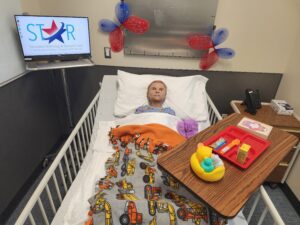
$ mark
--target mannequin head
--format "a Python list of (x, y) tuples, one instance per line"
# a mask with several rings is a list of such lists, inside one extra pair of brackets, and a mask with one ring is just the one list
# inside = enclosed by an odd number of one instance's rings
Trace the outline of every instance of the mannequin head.
[(157, 107), (161, 108), (162, 107), (166, 97), (167, 91), (167, 87), (165, 83), (163, 81), (159, 80), (155, 80), (149, 84), (147, 92), (147, 96), (148, 102), (150, 106)]

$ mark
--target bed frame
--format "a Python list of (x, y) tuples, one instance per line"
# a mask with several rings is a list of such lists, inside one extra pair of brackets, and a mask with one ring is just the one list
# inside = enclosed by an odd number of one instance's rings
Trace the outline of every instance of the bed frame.
[[(42, 220), (46, 225), (50, 224), (62, 202), (78, 173), (88, 151), (92, 140), (92, 136), (100, 94), (100, 90), (94, 98), (88, 107), (59, 152), (46, 173), (38, 185), (15, 223), (17, 225), (29, 224), (36, 225), (38, 220), (40, 225)], [(262, 185), (255, 199), (252, 207), (246, 219), (249, 225), (254, 214), (255, 209), (259, 202), (263, 202), (265, 206), (264, 210), (254, 215), (261, 214), (257, 224), (261, 225), (268, 212), (270, 212), (275, 224), (284, 224), (281, 218), (265, 190)], [(209, 96), (207, 94), (208, 103), (209, 119), (212, 125), (222, 119), (222, 118)]]

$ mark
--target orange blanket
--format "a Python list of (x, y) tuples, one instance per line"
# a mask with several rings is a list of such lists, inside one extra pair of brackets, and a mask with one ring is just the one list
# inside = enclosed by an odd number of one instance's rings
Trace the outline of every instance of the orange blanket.
[(123, 143), (126, 144), (133, 140), (137, 144), (143, 149), (146, 144), (149, 152), (153, 152), (155, 148), (160, 148), (158, 147), (164, 146), (168, 150), (176, 146), (186, 140), (183, 136), (179, 135), (178, 133), (167, 127), (159, 124), (147, 124), (143, 125), (129, 125), (113, 128), (110, 133), (110, 139), (112, 143), (118, 139)]

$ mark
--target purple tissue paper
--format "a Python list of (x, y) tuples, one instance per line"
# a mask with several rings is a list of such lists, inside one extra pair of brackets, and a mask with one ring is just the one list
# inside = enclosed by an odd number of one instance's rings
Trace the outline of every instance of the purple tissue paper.
[(183, 119), (182, 121), (178, 122), (177, 127), (177, 131), (183, 136), (187, 138), (191, 138), (192, 137), (196, 134), (197, 134), (198, 130), (198, 125), (197, 121), (196, 121), (192, 119)]

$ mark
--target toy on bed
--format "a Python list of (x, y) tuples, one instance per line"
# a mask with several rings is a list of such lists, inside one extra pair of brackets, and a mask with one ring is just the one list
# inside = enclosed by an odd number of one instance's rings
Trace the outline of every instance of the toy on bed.
[(218, 155), (212, 153), (212, 148), (204, 145), (203, 143), (199, 143), (196, 151), (191, 157), (190, 162), (192, 169), (196, 174), (197, 176), (206, 181), (213, 182), (222, 179), (225, 173), (225, 169), (224, 165), (222, 161), (219, 157)]

